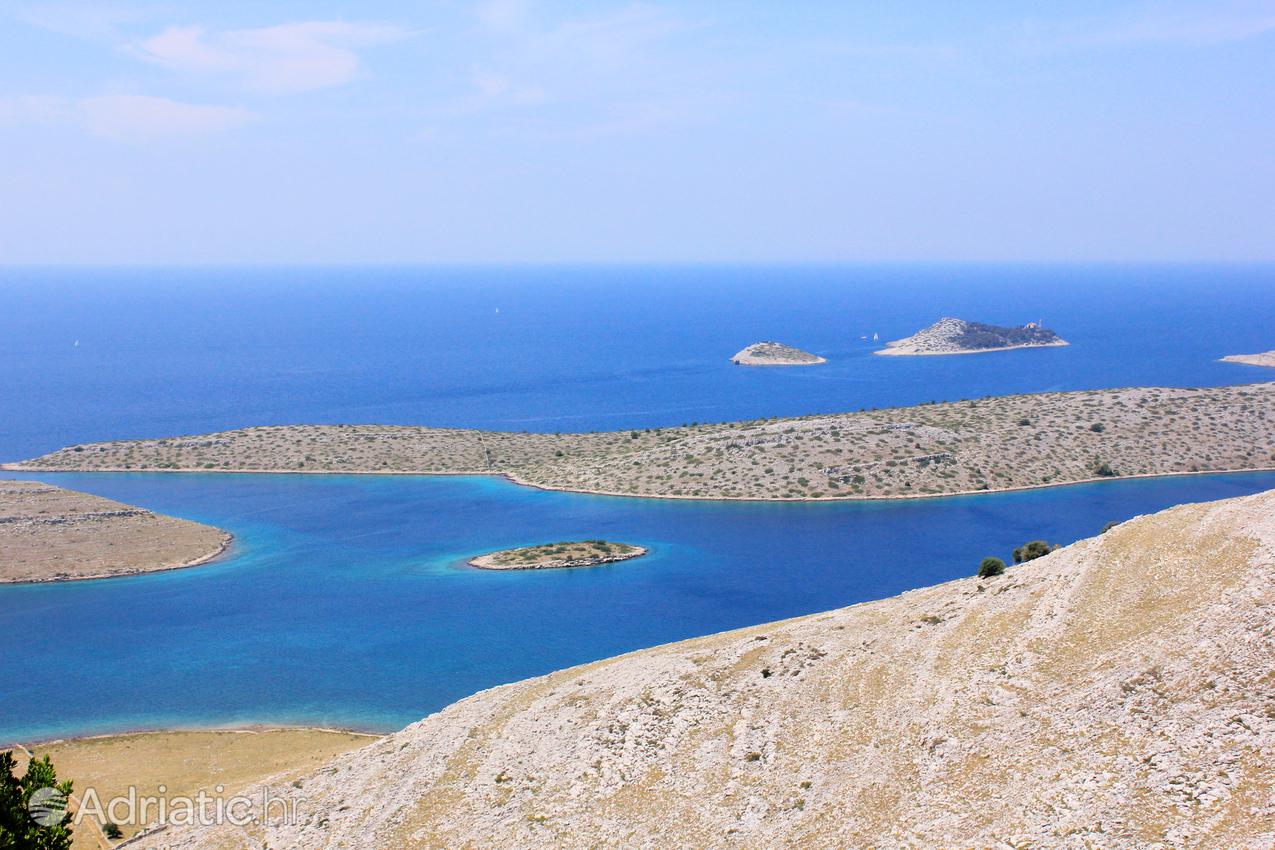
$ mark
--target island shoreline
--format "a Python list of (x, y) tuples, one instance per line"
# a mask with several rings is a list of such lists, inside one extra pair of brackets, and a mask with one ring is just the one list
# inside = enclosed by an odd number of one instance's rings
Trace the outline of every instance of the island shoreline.
[[(0, 469), (32, 475), (97, 472), (148, 474), (158, 472), (257, 474), (492, 476), (538, 490), (636, 498), (763, 502), (876, 501), (1009, 492), (1127, 478), (1270, 471), (1275, 468), (1275, 432), (1264, 417), (1245, 415), (1252, 404), (1275, 404), (1275, 382), (1248, 382), (1217, 387), (1121, 387), (1098, 390), (1039, 392), (848, 412), (721, 422), (677, 427), (572, 433), (510, 432), (404, 426), (254, 426), (213, 434), (90, 443), (0, 465)], [(1035, 469), (1008, 468), (1002, 456), (989, 454), (988, 446), (1022, 455), (1031, 432), (1007, 427), (1034, 425), (1062, 448), (1061, 469), (1033, 462)], [(337, 452), (346, 442), (385, 439), (380, 450), (292, 462), (290, 427), (311, 440), (329, 440)], [(1242, 417), (1204, 436), (1211, 458), (1180, 440), (1213, 418), (1214, 411)], [(215, 466), (203, 454), (183, 461), (179, 453), (186, 444), (229, 446)], [(1113, 419), (1105, 424), (1116, 439), (1108, 444), (1100, 422), (1083, 429), (1094, 405), (1111, 405)], [(1155, 414), (1185, 417), (1167, 433), (1139, 410), (1148, 403)], [(669, 479), (680, 471), (725, 476), (709, 484)], [(772, 450), (783, 469), (748, 472)], [(842, 488), (856, 472), (874, 479), (868, 487)], [(913, 448), (892, 433), (919, 429), (920, 441)], [(935, 459), (953, 464), (954, 475), (924, 469)], [(1116, 475), (1085, 456), (1095, 452), (1124, 475)], [(253, 431), (267, 434), (256, 453), (239, 448), (257, 439)], [(849, 451), (840, 447), (842, 429), (848, 429)], [(806, 450), (796, 445), (807, 432), (813, 437)], [(140, 465), (130, 454), (136, 445), (144, 452)], [(809, 476), (810, 480), (787, 481), (787, 473)]]
[[(772, 497), (710, 496), (682, 494), (651, 494), (548, 486), (519, 479), (514, 473), (487, 470), (465, 471), (413, 471), (260, 469), (149, 469), (145, 470), (101, 467), (77, 469), (40, 469), (24, 468), (14, 464), (0, 464), (0, 471), (42, 474), (142, 474), (275, 475), (381, 476), (454, 477), (479, 477), (502, 478), (514, 484), (536, 490), (623, 498), (762, 503), (845, 502), (911, 501), (926, 499), (988, 495), (1113, 481), (1205, 475), (1219, 475), (1261, 472), (1275, 472), (1275, 466), (1248, 467), (1229, 469), (1213, 469), (1091, 477), (1066, 481), (1009, 487), (953, 491), (949, 492), (867, 496)], [(143, 573), (130, 573), (117, 576), (103, 576), (99, 578), (127, 577)], [(161, 572), (187, 568), (183, 566), (148, 572)], [(6, 582), (31, 584), (49, 581), (33, 582)], [(58, 579), (62, 581), (72, 581), (80, 579)]]
[(1034, 343), (986, 348), (949, 351), (922, 351), (906, 350), (906, 346), (888, 347), (873, 351), (873, 355), (892, 356), (948, 356), (987, 353), (1012, 350), (1069, 346), (1070, 342), (1063, 340), (1053, 342), (1043, 343)]
[(222, 531), (223, 539), (216, 550), (200, 557), (178, 564), (147, 569), (141, 569), (129, 572), (120, 572), (104, 573), (80, 576), (59, 576), (41, 579), (0, 579), (0, 585), (36, 585), (77, 582), (100, 581), (135, 577), (150, 574), (172, 572), (208, 565), (227, 556), (235, 540), (235, 536), (229, 532)]
[(1261, 353), (1228, 355), (1219, 358), (1219, 362), (1264, 368), (1275, 368), (1275, 351), (1270, 351)]
[(488, 572), (531, 572), (543, 570), (584, 569), (632, 560), (651, 554), (648, 547), (633, 545), (630, 552), (601, 556), (593, 556), (586, 558), (541, 564), (496, 566), (493, 560), (490, 565), (481, 562), (516, 550), (500, 550), (472, 557), (465, 562), (467, 567)]
[(119, 731), (100, 733), (63, 735), (30, 739), (17, 739), (0, 743), (0, 750), (12, 747), (26, 749), (35, 747), (115, 739), (141, 735), (164, 735), (188, 733), (212, 733), (257, 734), (273, 732), (316, 732), (360, 736), (369, 738), (369, 742), (385, 737), (387, 733), (363, 728), (332, 726), (318, 726), (310, 724), (264, 723), (234, 723), (223, 726), (214, 724), (210, 725), (129, 728)]

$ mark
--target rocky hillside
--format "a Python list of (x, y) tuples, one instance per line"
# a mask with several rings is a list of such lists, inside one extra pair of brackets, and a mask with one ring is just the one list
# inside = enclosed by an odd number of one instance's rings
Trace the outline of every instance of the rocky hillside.
[(1058, 346), (1068, 344), (1053, 331), (1032, 323), (1018, 327), (1005, 327), (947, 317), (909, 337), (888, 343), (886, 348), (874, 353), (888, 355), (933, 355), (971, 353), (1041, 346)]
[(164, 839), (173, 848), (724, 848), (1269, 848), (1275, 836), (1275, 498), (1272, 493), (1180, 508), (1138, 519), (990, 579), (966, 579), (873, 603), (647, 650), (480, 693), (381, 741), (332, 761), (285, 792), (307, 799), (301, 824), (172, 831)]

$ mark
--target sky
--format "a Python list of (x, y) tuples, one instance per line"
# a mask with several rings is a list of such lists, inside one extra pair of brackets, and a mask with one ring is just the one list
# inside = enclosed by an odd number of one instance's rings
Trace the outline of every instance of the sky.
[(0, 265), (42, 264), (1044, 261), (1275, 261), (1275, 0), (1185, 2), (860, 2), (840, 0), (634, 2), (527, 0), (367, 2), (29, 2), (0, 0)]

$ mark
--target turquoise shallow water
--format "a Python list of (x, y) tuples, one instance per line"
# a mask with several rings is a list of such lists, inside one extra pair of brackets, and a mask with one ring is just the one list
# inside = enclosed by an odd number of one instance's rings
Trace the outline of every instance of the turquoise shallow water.
[[(0, 741), (156, 727), (262, 722), (329, 724), (392, 730), (479, 689), (646, 646), (855, 603), (970, 574), (985, 554), (1007, 557), (1012, 547), (1036, 536), (1063, 543), (1096, 533), (1106, 523), (1182, 502), (1241, 495), (1275, 487), (1275, 472), (1116, 481), (1043, 490), (903, 502), (780, 504), (647, 500), (535, 491), (494, 478), (161, 474), (20, 474), (217, 525), (237, 534), (232, 558), (202, 568), (103, 581), (0, 587), (0, 682)], [(599, 536), (648, 545), (654, 553), (644, 559), (586, 570), (500, 573), (473, 571), (460, 563), (475, 552), (531, 542)]]

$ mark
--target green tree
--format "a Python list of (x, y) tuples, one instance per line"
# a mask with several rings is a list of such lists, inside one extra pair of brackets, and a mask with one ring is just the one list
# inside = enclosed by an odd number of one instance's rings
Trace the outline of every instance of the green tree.
[(1013, 559), (1015, 563), (1023, 563), (1046, 555), (1058, 548), (1057, 545), (1053, 546), (1042, 540), (1033, 540), (1017, 548), (1013, 552)]
[(978, 577), (985, 578), (1001, 575), (1005, 572), (1006, 566), (1004, 562), (1000, 559), (995, 557), (986, 557), (981, 561), (978, 573)]
[[(72, 788), (71, 780), (57, 782), (56, 772), (47, 755), (42, 759), (31, 759), (23, 776), (16, 774), (16, 760), (10, 750), (0, 754), (0, 850), (70, 850), (72, 830), (69, 824), (65, 822), (65, 815), (58, 817), (58, 801), (63, 808)], [(46, 803), (51, 816), (37, 820), (33, 815), (32, 796), (42, 789), (52, 789), (54, 793), (43, 791), (36, 797), (36, 803)]]

